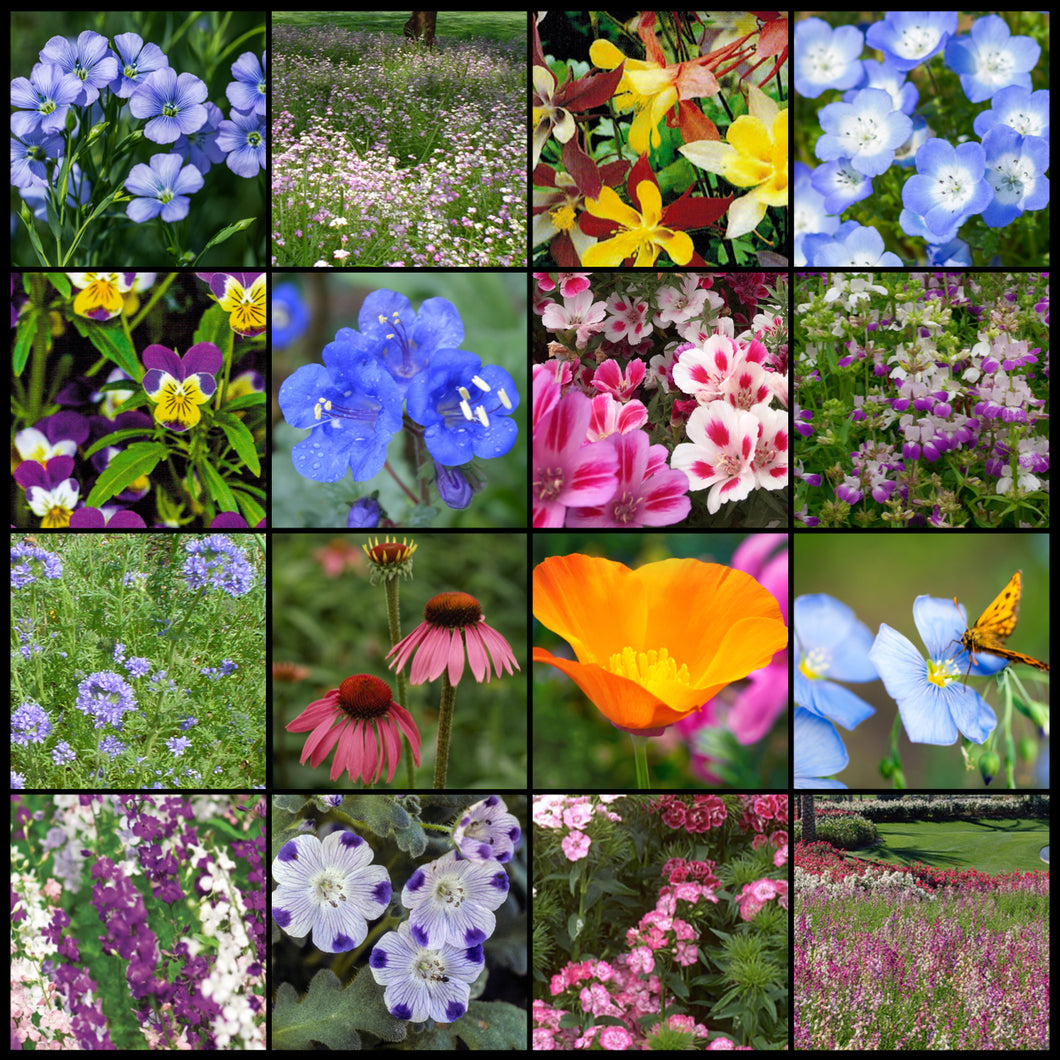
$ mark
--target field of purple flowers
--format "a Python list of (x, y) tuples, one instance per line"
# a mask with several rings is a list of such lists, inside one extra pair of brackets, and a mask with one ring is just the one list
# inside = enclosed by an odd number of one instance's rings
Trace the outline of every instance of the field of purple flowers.
[(1028, 873), (1001, 883), (994, 891), (942, 888), (933, 893), (903, 888), (897, 877), (870, 882), (850, 876), (837, 882), (801, 874), (797, 867), (795, 919), (795, 1049), (954, 1050), (1048, 1049), (1049, 1042), (1049, 965), (1048, 872)]
[(276, 104), (273, 126), (273, 265), (313, 267), (388, 266), (467, 267), (524, 265), (526, 258), (526, 216), (525, 43), (503, 44), (481, 39), (457, 42), (440, 38), (432, 51), (385, 33), (352, 32), (336, 27), (275, 27), (273, 31), (272, 77)]

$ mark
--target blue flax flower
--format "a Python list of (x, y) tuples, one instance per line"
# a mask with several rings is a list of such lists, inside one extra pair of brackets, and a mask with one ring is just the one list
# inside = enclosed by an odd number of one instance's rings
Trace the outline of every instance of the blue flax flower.
[(506, 454), (514, 444), (518, 429), (509, 416), (519, 402), (514, 382), (508, 372), (496, 365), (483, 366), (479, 356), (464, 350), (442, 349), (434, 355), (427, 369), (414, 377), (407, 391), (408, 416), (426, 429), (424, 438), (427, 449), (436, 461), (449, 467), (467, 464), (473, 457), (492, 458)]
[(139, 163), (132, 168), (124, 186), (134, 197), (126, 207), (127, 217), (139, 224), (159, 216), (167, 223), (182, 220), (188, 215), (190, 202), (188, 195), (201, 189), (204, 183), (203, 176), (195, 166), (185, 165), (182, 156), (175, 154), (151, 156), (150, 165)]
[(997, 720), (993, 710), (979, 694), (964, 683), (968, 672), (980, 674), (998, 669), (1004, 660), (982, 656), (973, 665), (962, 647), (960, 639), (967, 627), (966, 611), (952, 600), (921, 595), (913, 602), (914, 621), (928, 651), (926, 660), (913, 643), (886, 624), (882, 624), (869, 654), (889, 695), (895, 700), (908, 737), (912, 742), (939, 745), (954, 744), (959, 732), (976, 744), (982, 744), (996, 727)]
[(119, 74), (118, 60), (110, 53), (107, 38), (91, 30), (80, 32), (76, 42), (60, 36), (53, 36), (40, 52), (41, 61), (53, 63), (65, 73), (75, 76), (83, 86), (76, 102), (78, 106), (90, 106), (98, 101), (101, 89), (106, 88)]
[(337, 340), (323, 350), (324, 365), (312, 364), (299, 367), (280, 387), (278, 399), (286, 421), (296, 428), (313, 430), (310, 436), (297, 444), (291, 453), (295, 468), (303, 477), (322, 482), (339, 481), (350, 469), (356, 481), (367, 481), (384, 467), (388, 442), (402, 426), (402, 399), (396, 383), (382, 366), (354, 356), (350, 348)]
[(823, 779), (843, 771), (849, 763), (849, 757), (842, 740), (832, 723), (797, 705), (794, 714), (794, 785), (795, 789), (812, 788), (844, 789), (848, 786), (836, 780)]
[(208, 114), (203, 104), (209, 93), (204, 82), (190, 73), (178, 74), (169, 67), (154, 72), (135, 90), (129, 100), (129, 110), (135, 118), (150, 119), (143, 131), (147, 139), (159, 144), (173, 144), (182, 134), (187, 135), (200, 129), (207, 120)]
[(74, 75), (65, 73), (57, 66), (51, 63), (39, 63), (34, 65), (30, 78), (16, 77), (11, 83), (10, 102), (17, 110), (11, 117), (11, 131), (15, 137), (24, 137), (38, 129), (45, 135), (61, 133), (64, 129), (69, 108), (83, 91), (82, 82)]
[(216, 146), (225, 153), (227, 167), (239, 176), (247, 178), (254, 177), (266, 164), (266, 137), (263, 117), (250, 112), (232, 110), (229, 119), (221, 121), (218, 126)]

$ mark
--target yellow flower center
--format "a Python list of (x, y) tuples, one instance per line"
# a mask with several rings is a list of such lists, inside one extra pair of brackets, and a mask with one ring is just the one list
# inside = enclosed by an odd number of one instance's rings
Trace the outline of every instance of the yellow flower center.
[(802, 656), (799, 665), (800, 672), (810, 680), (815, 680), (823, 677), (827, 672), (830, 660), (828, 654), (820, 649), (814, 649)]
[(559, 231), (566, 231), (570, 230), (574, 223), (576, 214), (574, 209), (568, 204), (565, 204), (552, 211), (551, 216), (552, 222)]
[(944, 688), (960, 675), (952, 659), (945, 659), (937, 662), (928, 658), (927, 663), (927, 680), (940, 688)]
[(643, 652), (634, 651), (631, 647), (625, 647), (621, 652), (613, 654), (609, 659), (607, 667), (609, 671), (619, 676), (625, 677), (648, 689), (664, 684), (680, 683), (687, 686), (690, 681), (687, 665), (678, 665), (665, 648)]

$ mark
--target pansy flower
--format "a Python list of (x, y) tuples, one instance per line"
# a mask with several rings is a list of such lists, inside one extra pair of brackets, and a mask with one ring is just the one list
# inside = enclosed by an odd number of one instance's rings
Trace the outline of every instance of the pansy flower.
[(198, 406), (205, 404), (216, 391), (215, 375), (221, 368), (223, 361), (221, 351), (212, 343), (204, 342), (192, 346), (182, 358), (174, 351), (160, 345), (153, 345), (146, 347), (142, 360), (147, 370), (142, 382), (147, 395), (155, 405), (154, 415), (156, 422), (174, 431), (183, 432), (199, 423), (201, 416)]
[(75, 313), (97, 321), (109, 320), (121, 313), (124, 302), (122, 295), (131, 290), (131, 286), (126, 280), (126, 274), (119, 272), (68, 272), (67, 276), (73, 285), (80, 289), (73, 306)]
[(217, 300), (222, 310), (229, 314), (230, 325), (233, 331), (244, 337), (253, 337), (262, 333), (266, 326), (266, 308), (267, 290), (265, 273), (236, 273), (217, 272), (213, 273), (197, 273), (198, 278), (208, 283), (212, 294)]
[(69, 456), (54, 456), (43, 465), (35, 460), (24, 461), (15, 469), (13, 476), (18, 484), (26, 490), (26, 501), (32, 512), (42, 519), (42, 529), (66, 528), (79, 499), (80, 486), (72, 476), (75, 461)]

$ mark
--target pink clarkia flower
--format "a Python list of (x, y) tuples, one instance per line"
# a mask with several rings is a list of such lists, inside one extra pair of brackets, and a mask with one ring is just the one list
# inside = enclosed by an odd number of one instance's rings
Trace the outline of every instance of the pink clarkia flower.
[(398, 671), (412, 658), (409, 681), (414, 685), (435, 680), (446, 670), (450, 684), (455, 687), (463, 676), (465, 653), (475, 681), (488, 683), (492, 675), (491, 660), (498, 677), (504, 669), (510, 674), (520, 668), (509, 644), (501, 634), (486, 624), (481, 607), (477, 599), (463, 592), (448, 592), (437, 595), (427, 602), (424, 612), (424, 621), (410, 634), (393, 647), (388, 655), (390, 668)]
[(338, 747), (330, 775), (333, 782), (346, 770), (351, 780), (362, 780), (366, 783), (378, 780), (384, 764), (388, 764), (388, 782), (392, 782), (401, 751), (401, 733), (408, 737), (416, 766), (420, 761), (420, 734), (409, 712), (393, 701), (389, 686), (378, 678), (362, 674), (349, 677), (319, 700), (313, 702), (285, 728), (292, 732), (311, 731), (299, 759), (303, 765), (308, 758), (313, 769), (319, 766), (334, 747)]
[(554, 302), (546, 306), (542, 315), (542, 325), (550, 331), (559, 331), (576, 329), (578, 348), (584, 348), (589, 336), (603, 329), (603, 322), (606, 316), (606, 302), (593, 300), (592, 290), (586, 289), (565, 298), (563, 307)]
[(710, 514), (716, 514), (723, 501), (745, 500), (757, 482), (752, 462), (755, 453), (760, 422), (751, 412), (738, 410), (721, 400), (694, 409), (685, 428), (690, 442), (677, 445), (672, 455), (671, 467), (686, 472), (692, 490), (710, 488), (707, 506)]
[(533, 527), (563, 527), (567, 508), (603, 505), (615, 494), (618, 456), (610, 438), (589, 445), (585, 440), (591, 412), (590, 400), (583, 394), (572, 390), (562, 397), (550, 413), (541, 419), (533, 436)]
[(607, 308), (613, 315), (608, 318), (604, 331), (607, 338), (610, 342), (616, 343), (623, 339), (634, 345), (641, 342), (651, 334), (654, 329), (649, 319), (649, 306), (647, 300), (628, 299), (613, 294), (607, 301)]
[(771, 490), (783, 488), (788, 482), (789, 452), (789, 434), (787, 412), (761, 405), (752, 410), (760, 425), (752, 465), (757, 486)]
[(611, 437), (618, 460), (615, 492), (604, 504), (574, 508), (567, 516), (566, 525), (574, 527), (615, 527), (622, 528), (671, 525), (679, 522), (688, 516), (691, 506), (688, 496), (689, 479), (683, 471), (666, 467), (667, 451), (663, 445), (650, 446), (646, 432), (636, 431)]
[(645, 363), (639, 357), (629, 361), (624, 370), (616, 360), (609, 358), (598, 366), (592, 378), (592, 384), (599, 391), (611, 394), (621, 401), (628, 401), (644, 379), (645, 373)]
[(637, 430), (645, 424), (648, 418), (647, 409), (641, 401), (633, 400), (623, 404), (606, 392), (592, 397), (592, 412), (586, 440), (593, 442), (617, 433), (624, 434)]

